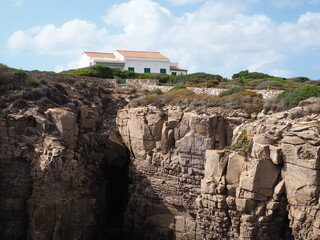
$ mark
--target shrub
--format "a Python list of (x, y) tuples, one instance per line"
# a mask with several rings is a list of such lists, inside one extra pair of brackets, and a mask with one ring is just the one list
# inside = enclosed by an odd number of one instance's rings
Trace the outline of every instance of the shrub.
[(41, 85), (42, 81), (38, 79), (28, 79), (27, 83), (27, 87), (28, 86), (35, 88), (39, 87)]
[(95, 71), (96, 71), (96, 77), (103, 78), (113, 78), (114, 74), (114, 69), (111, 68), (103, 65), (95, 65), (90, 68)]
[(0, 63), (0, 69), (4, 68), (8, 68), (8, 66), (4, 64)]
[(77, 81), (71, 78), (65, 77), (64, 77), (60, 79), (60, 82), (67, 84), (73, 85), (73, 84)]
[(243, 71), (238, 72), (240, 73), (233, 74), (232, 79), (242, 78), (247, 79), (260, 79), (266, 78), (270, 78), (274, 77), (267, 74), (256, 72), (250, 72), (247, 70)]
[(186, 86), (184, 85), (177, 85), (175, 86), (168, 91), (170, 92), (182, 89), (186, 89)]
[(14, 77), (18, 79), (23, 79), (27, 77), (27, 73), (25, 71), (18, 69), (17, 68), (14, 72)]
[(246, 112), (250, 114), (255, 113), (259, 113), (263, 108), (263, 102), (262, 95), (251, 91), (241, 91), (243, 92), (238, 92), (230, 95), (224, 96), (222, 99), (223, 106), (233, 109), (242, 109)]
[(293, 107), (298, 105), (299, 101), (301, 101), (307, 99), (311, 97), (320, 97), (320, 86), (307, 86), (296, 89), (288, 90), (286, 90), (278, 95), (278, 100), (279, 99), (288, 107)]
[(217, 80), (211, 80), (206, 82), (206, 87), (208, 88), (212, 88), (218, 85), (219, 85), (219, 81)]
[(246, 130), (242, 130), (240, 134), (236, 136), (236, 142), (232, 145), (231, 149), (234, 149), (241, 150), (240, 154), (247, 155), (250, 153), (253, 145), (253, 140), (248, 138), (247, 132)]
[(292, 78), (288, 79), (288, 80), (296, 82), (303, 82), (310, 81), (310, 79), (306, 77), (296, 77)]
[(239, 86), (234, 86), (229, 89), (224, 91), (222, 91), (219, 95), (219, 97), (223, 97), (226, 96), (231, 95), (238, 92), (244, 91), (244, 88), (243, 88)]
[(150, 90), (150, 94), (154, 94), (158, 95), (162, 94), (162, 93), (161, 89), (157, 88), (158, 89), (155, 89), (151, 91)]

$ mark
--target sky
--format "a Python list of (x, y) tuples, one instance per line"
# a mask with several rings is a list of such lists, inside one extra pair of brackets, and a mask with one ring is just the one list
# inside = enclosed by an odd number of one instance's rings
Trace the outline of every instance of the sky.
[(304, 76), (314, 80), (320, 80), (320, 0), (161, 0), (110, 0), (0, 0), (0, 63), (16, 69), (50, 71), (60, 72), (64, 70), (78, 68), (79, 60), (83, 51), (112, 52), (119, 50), (152, 51), (160, 52), (184, 68), (188, 69), (189, 73), (202, 72), (216, 74), (230, 78), (233, 74), (243, 70), (256, 71), (286, 78)]

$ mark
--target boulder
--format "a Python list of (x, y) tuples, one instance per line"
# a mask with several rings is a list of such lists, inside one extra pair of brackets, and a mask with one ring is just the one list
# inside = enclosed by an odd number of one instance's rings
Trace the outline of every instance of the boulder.
[(251, 164), (246, 166), (248, 168), (241, 173), (240, 180), (240, 188), (253, 193), (257, 193), (256, 198), (254, 194), (253, 197), (255, 199), (260, 195), (267, 197), (271, 197), (281, 169), (270, 160), (257, 160), (255, 161), (251, 161)]
[(226, 174), (226, 180), (227, 184), (235, 184), (239, 183), (241, 172), (242, 172), (245, 158), (237, 153), (231, 153), (229, 156)]
[(59, 108), (50, 108), (44, 113), (48, 116), (47, 117), (51, 119), (58, 131), (63, 140), (66, 144), (68, 147), (73, 148), (77, 145), (76, 144), (78, 136), (78, 126), (76, 122), (76, 118), (75, 114), (69, 111)]

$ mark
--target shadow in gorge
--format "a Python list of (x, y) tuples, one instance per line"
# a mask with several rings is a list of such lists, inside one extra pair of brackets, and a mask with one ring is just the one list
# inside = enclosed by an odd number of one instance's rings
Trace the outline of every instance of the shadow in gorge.
[[(145, 172), (138, 171), (130, 161), (130, 152), (121, 141), (119, 136), (115, 135), (110, 135), (105, 148), (103, 166), (101, 166), (101, 175), (98, 177), (96, 186), (97, 204), (97, 210), (96, 215), (98, 223), (94, 232), (90, 239), (117, 240), (149, 240), (168, 240), (175, 239), (175, 216), (180, 214), (178, 209), (173, 206), (166, 206), (152, 185), (149, 179), (145, 176)], [(146, 172), (150, 175), (150, 168)]]
[(105, 152), (104, 166), (102, 167), (103, 177), (106, 183), (105, 186), (105, 192), (104, 207), (99, 209), (105, 213), (97, 213), (103, 215), (103, 224), (100, 224), (102, 234), (100, 235), (99, 239), (117, 240), (123, 238), (122, 230), (123, 226), (123, 214), (127, 206), (128, 200), (129, 173), (130, 151), (121, 143), (119, 136), (111, 134), (107, 142)]
[[(150, 175), (147, 177), (145, 172), (140, 171), (135, 168), (134, 164), (130, 164), (130, 177), (132, 182), (129, 188), (129, 199), (127, 208), (124, 215), (123, 240), (171, 240), (176, 239), (175, 227), (177, 218), (183, 218), (183, 215), (180, 209), (172, 205), (166, 204), (164, 202), (157, 191), (160, 186), (151, 183), (150, 178), (156, 181), (154, 182), (161, 183), (160, 179), (155, 180), (156, 178), (155, 173)], [(162, 179), (162, 187), (166, 188), (164, 181)], [(150, 172), (150, 169), (146, 170)]]

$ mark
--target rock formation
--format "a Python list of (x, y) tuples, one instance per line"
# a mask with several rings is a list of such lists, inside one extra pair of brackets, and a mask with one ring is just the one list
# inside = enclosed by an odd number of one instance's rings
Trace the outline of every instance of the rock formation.
[(260, 117), (255, 121), (245, 119), (238, 113), (221, 109), (212, 109), (201, 115), (190, 112), (184, 112), (177, 107), (169, 107), (162, 109), (151, 107), (139, 107), (119, 111), (117, 119), (119, 130), (126, 145), (132, 153), (130, 197), (125, 217), (125, 239), (292, 239), (319, 239), (319, 166), (320, 141), (319, 130), (320, 125), (318, 114), (292, 120), (294, 110)]
[[(0, 239), (6, 240), (24, 239), (37, 240), (60, 239), (120, 239), (122, 232), (122, 215), (126, 206), (128, 187), (128, 175), (129, 153), (122, 143), (115, 126), (115, 115), (117, 108), (122, 107), (125, 101), (118, 101), (116, 96), (124, 93), (113, 93), (102, 89), (83, 87), (78, 90), (70, 86), (51, 83), (32, 90), (22, 97), (13, 96), (16, 100), (10, 100), (10, 95), (0, 113)], [(58, 101), (65, 99), (64, 104)], [(48, 94), (54, 90), (56, 94)], [(89, 93), (94, 90), (95, 94)]]
[[(83, 82), (50, 73), (48, 80), (34, 87), (24, 88), (26, 82), (13, 82), (17, 90), (0, 92), (0, 239), (8, 240), (25, 239), (33, 240), (106, 239), (110, 240), (127, 239), (195, 240), (224, 239), (320, 239), (320, 205), (319, 200), (320, 172), (320, 124), (318, 115), (307, 113), (303, 106), (284, 112), (267, 115), (259, 114), (255, 120), (239, 110), (216, 108), (207, 108), (197, 113), (177, 106), (124, 108), (134, 91), (107, 89), (113, 84), (101, 80), (87, 79)], [(34, 76), (44, 78), (46, 74), (36, 72)], [(8, 68), (5, 77), (13, 75)], [(10, 85), (0, 90), (14, 87)]]

